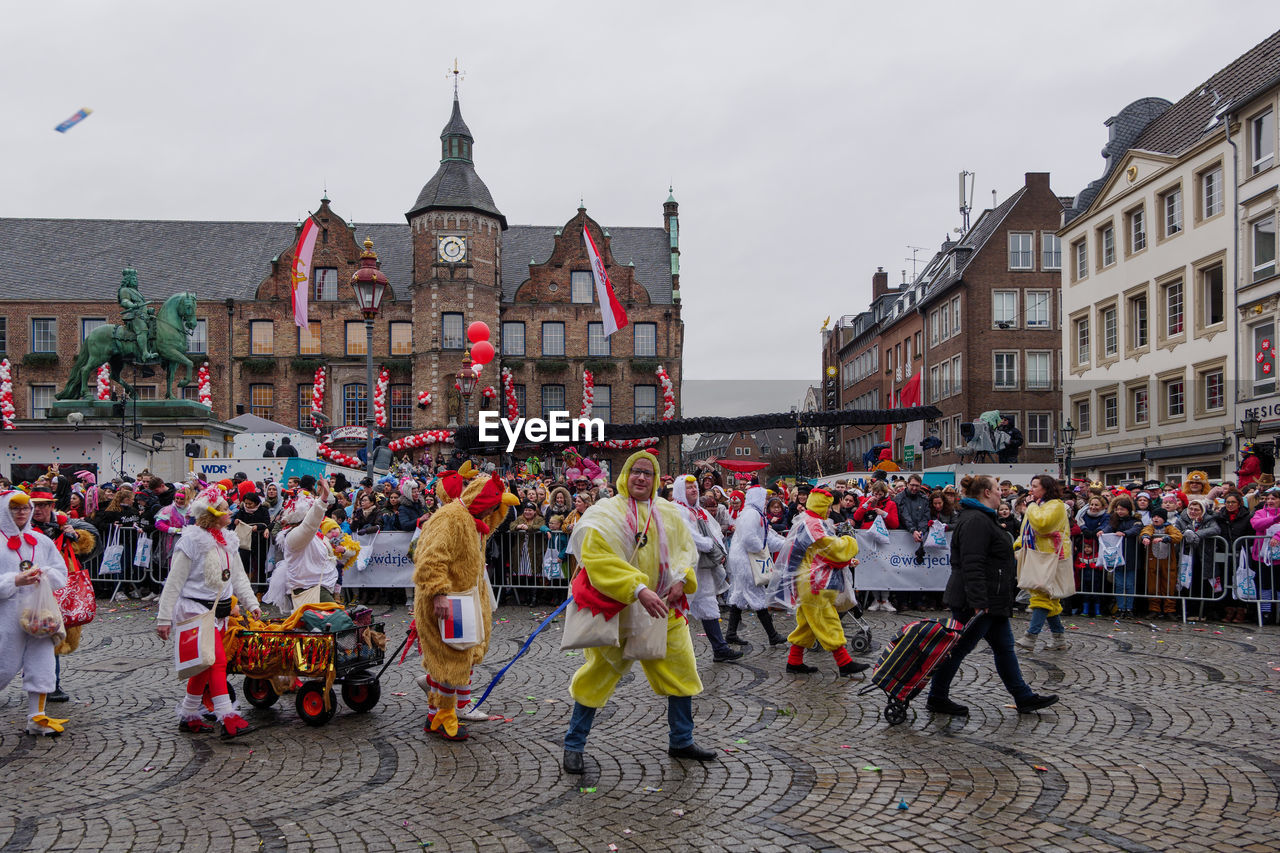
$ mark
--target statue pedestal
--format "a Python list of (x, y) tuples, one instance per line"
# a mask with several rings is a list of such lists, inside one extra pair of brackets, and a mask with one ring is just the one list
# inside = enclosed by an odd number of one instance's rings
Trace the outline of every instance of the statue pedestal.
[[(163, 418), (199, 421), (216, 421), (210, 408), (196, 401), (181, 399), (130, 401), (124, 403), (124, 420), (131, 424), (136, 416), (139, 423)], [(114, 401), (80, 400), (57, 400), (50, 408), (48, 418), (52, 420), (65, 420), (71, 413), (80, 413), (84, 419), (82, 427), (92, 421), (113, 421), (118, 425), (122, 417), (117, 408), (120, 404)]]
[(54, 401), (47, 419), (25, 419), (17, 422), (17, 429), (3, 433), (0, 473), (8, 475), (20, 466), (59, 464), (65, 469), (92, 464), (108, 480), (123, 471), (131, 477), (144, 468), (170, 482), (185, 480), (194, 460), (185, 455), (188, 444), (194, 443), (198, 458), (231, 457), (234, 437), (242, 429), (216, 419), (210, 408), (193, 400), (131, 400), (123, 405), (123, 418), (116, 402), (90, 400)]

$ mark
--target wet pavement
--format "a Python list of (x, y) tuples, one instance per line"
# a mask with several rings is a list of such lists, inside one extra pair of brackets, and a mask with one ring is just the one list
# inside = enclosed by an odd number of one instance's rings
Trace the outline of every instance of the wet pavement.
[[(748, 619), (742, 633), (754, 643), (738, 663), (712, 664), (705, 638), (694, 636), (706, 692), (694, 701), (697, 741), (720, 752), (718, 761), (703, 765), (667, 757), (665, 705), (637, 675), (628, 675), (592, 730), (583, 778), (567, 776), (560, 770), (561, 738), (569, 716), (568, 679), (582, 657), (560, 651), (558, 622), (538, 638), (485, 705), (499, 720), (474, 724), (470, 741), (451, 744), (422, 732), (426, 700), (412, 681), (421, 671), (414, 659), (387, 669), (378, 706), (362, 716), (343, 707), (323, 728), (305, 726), (287, 696), (273, 709), (246, 714), (260, 729), (233, 741), (178, 733), (173, 708), (182, 686), (172, 674), (169, 649), (153, 633), (154, 606), (101, 603), (100, 619), (86, 628), (82, 648), (67, 659), (62, 682), (75, 701), (53, 709), (71, 722), (62, 738), (40, 741), (22, 733), (26, 700), (16, 680), (0, 697), (0, 761), (8, 795), (0, 807), (0, 850), (226, 851), (809, 850), (1266, 850), (1280, 849), (1280, 703), (1280, 634), (1274, 626), (1148, 624), (1070, 617), (1071, 650), (1019, 653), (1026, 678), (1036, 690), (1061, 693), (1062, 702), (1038, 715), (1020, 716), (1009, 706), (984, 645), (965, 660), (952, 697), (971, 706), (970, 718), (934, 717), (917, 701), (900, 727), (883, 722), (884, 694), (858, 695), (865, 683), (840, 679), (829, 655), (809, 653), (821, 671), (808, 677), (784, 674), (785, 648), (762, 645), (759, 625)], [(501, 607), (489, 660), (475, 673), (476, 696), (550, 609)], [(914, 615), (869, 613), (877, 646)], [(391, 646), (403, 639), (409, 616), (383, 607)]]

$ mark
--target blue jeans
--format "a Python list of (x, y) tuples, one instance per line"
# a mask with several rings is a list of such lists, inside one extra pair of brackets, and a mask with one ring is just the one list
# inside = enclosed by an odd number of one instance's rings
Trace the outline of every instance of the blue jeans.
[(1065, 629), (1058, 615), (1048, 616), (1048, 611), (1041, 608), (1032, 608), (1032, 614), (1027, 633), (1031, 635), (1039, 635), (1047, 622), (1052, 633), (1059, 634), (1065, 633)]
[(1005, 687), (1017, 703), (1028, 699), (1035, 694), (1023, 679), (1014, 650), (1014, 642), (1009, 617), (987, 613), (973, 618), (973, 611), (953, 608), (952, 615), (958, 621), (965, 623), (971, 618), (976, 619), (964, 633), (946, 660), (939, 664), (932, 677), (929, 698), (935, 701), (947, 700), (950, 687), (962, 661), (984, 637), (993, 651), (996, 669)]
[[(668, 696), (669, 747), (676, 749), (693, 745), (692, 697)], [(568, 730), (564, 740), (564, 749), (568, 752), (584, 752), (588, 736), (594, 721), (596, 709), (575, 702)]]
[(1136, 577), (1136, 570), (1128, 565), (1115, 569), (1114, 574), (1114, 582), (1117, 595), (1117, 608), (1122, 611), (1132, 611), (1134, 607), (1134, 601), (1132, 595), (1135, 591)]

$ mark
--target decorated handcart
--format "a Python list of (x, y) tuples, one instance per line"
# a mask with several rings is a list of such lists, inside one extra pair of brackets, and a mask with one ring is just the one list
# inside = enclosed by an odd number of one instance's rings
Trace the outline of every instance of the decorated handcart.
[(255, 708), (267, 708), (276, 704), (282, 694), (295, 693), (295, 707), (300, 718), (310, 726), (324, 726), (338, 711), (333, 686), (339, 684), (343, 701), (355, 713), (366, 713), (376, 706), (381, 696), (380, 678), (386, 668), (384, 623), (373, 622), (368, 608), (349, 612), (334, 604), (305, 605), (284, 621), (271, 623), (233, 617), (225, 641), (229, 674), (244, 674), (243, 697)]

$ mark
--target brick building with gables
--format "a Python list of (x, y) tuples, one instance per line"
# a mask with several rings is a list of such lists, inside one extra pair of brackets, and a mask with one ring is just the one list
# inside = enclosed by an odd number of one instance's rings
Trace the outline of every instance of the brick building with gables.
[[(678, 417), (684, 328), (680, 315), (678, 205), (670, 194), (663, 205), (660, 227), (606, 227), (580, 207), (562, 225), (510, 225), (474, 166), (473, 139), (455, 94), (450, 118), (441, 135), (441, 161), (400, 224), (355, 225), (344, 220), (326, 196), (312, 216), (320, 230), (312, 263), (308, 329), (293, 323), (290, 296), (293, 251), (302, 223), (88, 220), (0, 218), (0, 349), (14, 364), (14, 399), (21, 428), (38, 426), (65, 380), (83, 336), (103, 322), (119, 322), (116, 294), (124, 266), (138, 269), (141, 292), (156, 305), (178, 290), (197, 294), (199, 326), (188, 343), (191, 359), (210, 365), (215, 414), (224, 420), (242, 411), (308, 430), (312, 380), (317, 365), (328, 368), (325, 413), (332, 425), (363, 425), (367, 410), (365, 327), (349, 283), (368, 238), (390, 285), (374, 327), (373, 358), (390, 372), (387, 435), (393, 438), (461, 421), (461, 401), (453, 386), (466, 346), (465, 327), (476, 320), (487, 322), (499, 358), (485, 368), (470, 403), (470, 423), (478, 409), (501, 406), (500, 366), (512, 369), (521, 415), (539, 416), (550, 410), (580, 411), (584, 365), (595, 373), (594, 415), (619, 424), (660, 419), (663, 396), (655, 370), (665, 366), (677, 392)], [(584, 226), (592, 235), (631, 324), (605, 339), (582, 235)], [(659, 446), (662, 464), (672, 471), (679, 459), (679, 439), (670, 437)], [(137, 378), (141, 399), (163, 396), (163, 379)], [(431, 391), (433, 403), (426, 410), (416, 405), (420, 391)], [(491, 402), (480, 395), (487, 385), (500, 392)], [(582, 449), (609, 460), (623, 453)], [(182, 395), (195, 400), (194, 382)]]

